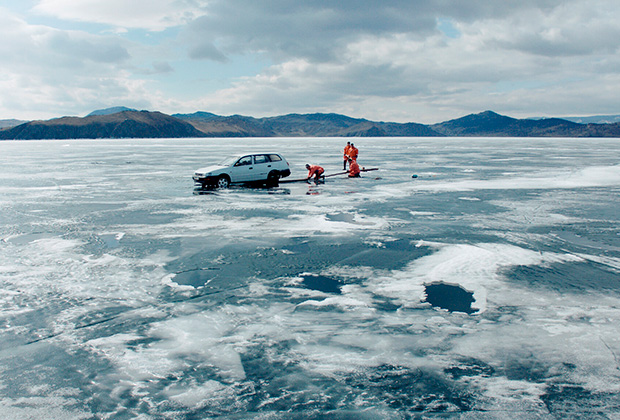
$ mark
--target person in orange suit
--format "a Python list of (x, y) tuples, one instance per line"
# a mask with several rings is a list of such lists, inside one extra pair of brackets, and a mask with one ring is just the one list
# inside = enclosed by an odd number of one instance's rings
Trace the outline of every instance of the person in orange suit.
[(348, 159), (349, 165), (349, 172), (348, 177), (360, 177), (360, 173), (361, 171), (357, 162), (357, 161), (350, 159)]
[(315, 182), (319, 183), (318, 182), (321, 176), (324, 172), (324, 170), (321, 166), (315, 165), (306, 164), (306, 167), (309, 171), (307, 179), (308, 182), (314, 175), (315, 178)]
[(349, 160), (349, 154), (351, 147), (351, 143), (349, 142), (348, 141), (346, 145), (344, 148), (344, 155), (343, 170), (346, 170), (347, 161)]
[(352, 142), (350, 145), (351, 146), (349, 150), (349, 158), (354, 161), (356, 161), (357, 160), (359, 151), (358, 150), (354, 145)]

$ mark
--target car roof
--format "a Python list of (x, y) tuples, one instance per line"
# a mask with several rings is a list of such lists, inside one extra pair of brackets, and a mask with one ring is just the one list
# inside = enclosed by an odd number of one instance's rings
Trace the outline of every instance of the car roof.
[(276, 154), (281, 155), (280, 153), (274, 152), (246, 152), (248, 153), (237, 154), (237, 156), (257, 155), (268, 154)]
[(247, 152), (249, 153), (244, 153), (240, 154), (230, 155), (231, 159), (233, 157), (239, 158), (247, 156), (260, 155), (274, 155), (274, 154), (279, 156), (282, 157), (282, 154), (277, 152)]

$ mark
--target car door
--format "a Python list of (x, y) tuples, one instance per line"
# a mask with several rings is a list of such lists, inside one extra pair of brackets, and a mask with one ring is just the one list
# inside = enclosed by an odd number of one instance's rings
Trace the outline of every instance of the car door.
[(268, 156), (263, 154), (258, 155), (254, 155), (254, 170), (255, 180), (263, 180), (267, 179), (271, 164), (270, 160)]
[[(271, 154), (267, 155), (270, 162), (269, 170), (277, 170), (282, 176), (288, 176), (290, 173), (289, 165), (283, 157), (277, 154)], [(286, 175), (284, 174), (287, 172), (289, 173)]]
[(248, 155), (240, 158), (231, 168), (230, 174), (231, 176), (231, 182), (235, 183), (242, 182), (247, 182), (253, 179), (254, 168), (253, 159), (252, 155)]

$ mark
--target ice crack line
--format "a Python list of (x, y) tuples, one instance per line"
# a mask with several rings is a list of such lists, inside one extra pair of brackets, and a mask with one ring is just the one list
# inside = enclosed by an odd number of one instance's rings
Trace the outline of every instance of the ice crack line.
[(620, 370), (620, 363), (619, 359), (617, 355), (614, 351), (605, 341), (600, 335), (599, 338), (612, 355), (615, 361), (616, 365), (616, 370)]

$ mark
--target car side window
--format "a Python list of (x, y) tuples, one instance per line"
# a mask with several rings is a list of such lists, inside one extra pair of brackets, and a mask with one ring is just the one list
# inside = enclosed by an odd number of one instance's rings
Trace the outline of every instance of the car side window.
[(254, 158), (256, 164), (260, 164), (268, 162), (268, 157), (265, 155), (255, 155)]
[(276, 154), (270, 154), (269, 157), (272, 162), (280, 161), (282, 160), (280, 156)]
[(241, 166), (252, 165), (252, 156), (245, 156), (241, 158), (240, 158), (235, 165), (236, 166)]

